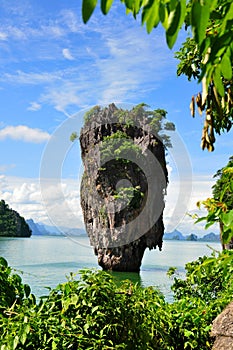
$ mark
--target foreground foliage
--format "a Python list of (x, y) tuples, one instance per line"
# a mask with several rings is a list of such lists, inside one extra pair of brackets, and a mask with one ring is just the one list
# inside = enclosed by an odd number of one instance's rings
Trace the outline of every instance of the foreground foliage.
[(81, 271), (81, 278), (77, 280), (72, 273), (67, 282), (59, 285), (50, 291), (49, 295), (42, 297), (38, 303), (31, 293), (29, 286), (22, 283), (20, 276), (14, 274), (4, 258), (0, 259), (0, 282), (1, 289), (0, 310), (0, 340), (1, 350), (26, 349), (86, 349), (149, 349), (168, 350), (197, 349), (202, 350), (210, 349), (212, 344), (209, 335), (212, 321), (232, 299), (233, 291), (232, 263), (233, 251), (225, 251), (221, 253), (213, 253), (211, 257), (202, 257), (195, 261), (186, 265), (186, 279), (175, 277), (175, 269), (171, 268), (169, 272), (174, 278), (173, 288), (174, 294), (174, 303), (168, 303), (158, 291), (152, 288), (143, 288), (128, 281), (116, 283), (112, 275), (106, 272), (85, 270)]
[(199, 201), (197, 204), (199, 208), (203, 205), (207, 210), (207, 216), (196, 219), (196, 223), (204, 220), (206, 222), (205, 229), (216, 223), (219, 223), (220, 229), (220, 233), (223, 249), (232, 249), (233, 245), (233, 156), (231, 156), (227, 165), (221, 169), (218, 170), (214, 177), (218, 178), (215, 184), (212, 188), (213, 189), (212, 194), (213, 196), (203, 201)]

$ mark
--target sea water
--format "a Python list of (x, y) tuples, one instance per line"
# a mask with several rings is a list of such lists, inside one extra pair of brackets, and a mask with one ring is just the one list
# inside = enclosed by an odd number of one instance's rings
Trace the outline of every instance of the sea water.
[[(33, 293), (38, 297), (49, 293), (47, 287), (53, 288), (59, 284), (66, 281), (71, 272), (76, 273), (78, 278), (78, 272), (82, 269), (100, 269), (97, 263), (97, 259), (87, 237), (42, 236), (33, 236), (30, 238), (0, 238), (0, 256), (3, 256), (8, 262), (10, 266), (17, 270), (15, 272), (22, 275), (23, 282), (29, 284)], [(167, 271), (171, 266), (176, 267), (180, 277), (184, 277), (185, 268), (185, 264), (196, 259), (200, 256), (207, 255), (211, 255), (213, 250), (221, 251), (221, 247), (220, 243), (191, 242), (192, 241), (164, 241), (162, 251), (156, 250), (146, 250), (142, 262), (140, 273), (114, 273), (114, 276), (119, 280), (129, 279), (145, 287), (152, 286), (159, 288), (169, 301), (173, 298), (170, 288), (172, 281), (167, 275)]]

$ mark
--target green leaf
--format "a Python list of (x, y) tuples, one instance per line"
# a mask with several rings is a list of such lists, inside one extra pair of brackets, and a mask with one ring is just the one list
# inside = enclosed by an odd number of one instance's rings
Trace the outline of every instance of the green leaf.
[(230, 212), (222, 213), (221, 215), (221, 219), (223, 223), (225, 226), (229, 226), (229, 227), (231, 226), (233, 230), (233, 210), (228, 211)]
[(148, 5), (143, 8), (142, 19), (142, 23), (143, 25), (146, 21), (147, 32), (149, 33), (151, 32), (153, 28), (157, 26), (160, 20), (159, 15), (159, 2), (157, 1), (150, 1), (148, 4)]
[(168, 26), (167, 31), (168, 35), (174, 35), (176, 32), (177, 31), (180, 20), (181, 12), (181, 5), (180, 1), (176, 3), (178, 4), (177, 5), (174, 10), (169, 13), (168, 22)]
[(206, 218), (208, 217), (202, 217), (198, 218), (195, 222), (195, 224), (208, 219)]
[(83, 0), (82, 5), (82, 16), (84, 23), (88, 23), (87, 22), (91, 16), (97, 4), (98, 0)]
[(106, 15), (109, 11), (112, 5), (113, 1), (114, 0), (101, 0), (101, 9), (103, 13), (104, 14)]
[(19, 341), (19, 337), (20, 336), (16, 335), (13, 342), (13, 349), (16, 349), (18, 345)]
[(204, 4), (203, 6), (200, 1), (194, 1), (192, 5), (191, 12), (191, 24), (193, 29), (193, 33), (195, 41), (200, 45), (204, 39), (205, 38), (206, 30), (208, 23), (210, 15), (210, 9), (209, 5)]
[(90, 326), (87, 322), (84, 326), (84, 330), (88, 335), (88, 331)]
[(221, 72), (220, 65), (219, 65), (215, 67), (213, 74), (213, 78), (214, 84), (217, 90), (220, 95), (221, 96), (223, 97), (225, 93), (225, 91), (222, 80), (221, 76)]
[(208, 222), (205, 226), (205, 229), (207, 229), (211, 226), (217, 222), (215, 221), (210, 221), (212, 222)]
[(1, 265), (6, 268), (8, 267), (8, 264), (5, 258), (1, 257), (0, 258), (0, 265)]
[(24, 345), (27, 339), (27, 333), (25, 332), (24, 331), (20, 338), (20, 340), (22, 344), (23, 345)]
[(166, 31), (168, 27), (168, 12), (167, 8), (164, 3), (161, 3), (160, 1), (159, 8), (159, 17), (162, 24), (165, 29)]
[(24, 287), (25, 296), (28, 297), (30, 295), (31, 289), (29, 285), (27, 284), (25, 284)]
[(221, 63), (221, 70), (223, 75), (226, 80), (231, 80), (232, 76), (232, 67), (230, 58), (227, 53), (223, 56)]
[(229, 243), (233, 236), (233, 231), (230, 229), (224, 229), (222, 235), (222, 240), (224, 244), (225, 242), (225, 244)]
[(175, 43), (180, 29), (184, 21), (185, 15), (186, 4), (185, 0), (182, 0), (178, 2), (174, 10), (170, 12), (168, 19), (168, 27), (166, 33), (167, 45), (168, 43), (169, 49), (173, 47)]

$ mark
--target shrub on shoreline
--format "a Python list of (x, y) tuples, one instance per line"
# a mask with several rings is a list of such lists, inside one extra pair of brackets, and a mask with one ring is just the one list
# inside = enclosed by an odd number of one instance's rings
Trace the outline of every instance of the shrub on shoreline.
[(233, 292), (232, 261), (233, 251), (225, 251), (221, 253), (215, 253), (210, 257), (202, 257), (195, 261), (186, 265), (186, 279), (179, 279), (175, 274), (175, 269), (170, 269), (170, 275), (173, 275), (174, 281), (172, 288), (174, 292), (174, 303), (168, 303), (159, 291), (151, 287), (143, 288), (129, 281), (115, 283), (114, 278), (110, 273), (101, 271), (85, 270), (80, 271), (81, 277), (78, 281), (72, 273), (67, 282), (60, 284), (38, 302), (30, 292), (30, 287), (22, 283), (21, 277), (14, 273), (4, 258), (0, 258), (0, 278), (1, 286), (0, 315), (0, 350), (27, 349), (49, 350), (78, 349), (129, 349), (148, 350), (152, 349), (167, 350), (197, 349), (202, 350), (211, 349), (212, 343), (210, 332), (212, 321), (232, 299)]

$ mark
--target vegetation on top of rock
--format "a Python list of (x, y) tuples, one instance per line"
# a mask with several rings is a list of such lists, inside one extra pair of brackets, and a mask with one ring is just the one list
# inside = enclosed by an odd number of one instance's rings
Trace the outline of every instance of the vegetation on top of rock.
[[(175, 124), (166, 120), (166, 116), (167, 112), (162, 109), (148, 110), (149, 106), (144, 103), (141, 103), (133, 107), (131, 110), (117, 108), (114, 112), (114, 122), (122, 125), (126, 128), (134, 127), (136, 124), (138, 127), (138, 123), (143, 123), (144, 126), (147, 125), (152, 133), (153, 133), (162, 140), (165, 147), (172, 147), (170, 136), (166, 135), (166, 131), (175, 131)], [(92, 121), (102, 110), (102, 112), (106, 111), (108, 107), (95, 106), (84, 114), (84, 127)], [(71, 135), (70, 140), (73, 141), (77, 138), (77, 133), (73, 132)], [(121, 137), (125, 137), (123, 133)]]
[(10, 208), (8, 204), (6, 204), (4, 200), (0, 200), (0, 236), (13, 237), (30, 237), (31, 235), (31, 231), (28, 224), (26, 223), (25, 219), (21, 216), (14, 210)]

